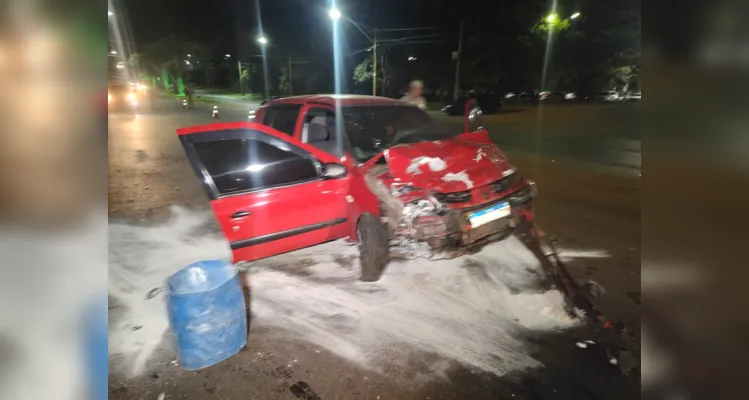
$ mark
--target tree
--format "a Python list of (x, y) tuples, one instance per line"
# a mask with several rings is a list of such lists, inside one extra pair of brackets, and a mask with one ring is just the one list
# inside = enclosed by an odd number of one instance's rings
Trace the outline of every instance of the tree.
[(527, 0), (520, 5), (500, 4), (495, 8), (476, 7), (463, 3), (455, 10), (456, 14), (464, 18), (466, 23), (461, 61), (461, 78), (464, 87), (477, 86), (494, 86), (503, 90), (522, 91), (531, 89), (548, 90), (599, 91), (617, 77), (617, 69), (627, 66), (640, 66), (640, 25), (639, 2), (628, 0), (612, 0), (605, 2), (584, 1), (580, 9), (581, 15), (574, 19), (569, 18), (575, 10), (560, 6), (556, 11), (557, 18), (548, 20), (548, 1)]
[(172, 34), (158, 41), (145, 45), (142, 52), (134, 54), (130, 57), (129, 63), (141, 71), (160, 77), (165, 89), (169, 91), (171, 82), (175, 83), (178, 93), (184, 95), (184, 76), (186, 71), (193, 70), (196, 64), (201, 62), (208, 66), (208, 51), (200, 44), (179, 39)]
[(278, 90), (291, 96), (293, 87), (292, 83), (292, 79), (290, 66), (281, 66), (280, 70)]
[[(394, 71), (392, 67), (388, 65), (388, 59), (389, 55), (387, 49), (384, 49), (378, 53), (377, 74), (378, 82), (377, 86), (379, 89), (380, 93), (386, 93), (390, 88), (394, 75)], [(369, 55), (355, 67), (353, 74), (353, 79), (355, 83), (362, 83), (366, 81), (371, 81), (373, 68), (373, 55)]]

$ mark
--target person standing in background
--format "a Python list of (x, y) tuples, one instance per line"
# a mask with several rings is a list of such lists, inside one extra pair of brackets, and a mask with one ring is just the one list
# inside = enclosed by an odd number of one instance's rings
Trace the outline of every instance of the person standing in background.
[(423, 88), (423, 84), (420, 80), (415, 80), (410, 83), (409, 88), (409, 92), (399, 100), (412, 104), (417, 105), (420, 109), (426, 110), (426, 99), (422, 96)]

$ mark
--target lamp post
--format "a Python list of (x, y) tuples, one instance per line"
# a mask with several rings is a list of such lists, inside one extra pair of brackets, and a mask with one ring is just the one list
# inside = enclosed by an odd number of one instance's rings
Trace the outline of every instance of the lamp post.
[[(372, 43), (373, 57), (373, 96), (376, 95), (376, 89), (377, 59), (377, 30), (374, 30), (373, 34), (373, 38), (371, 37), (359, 27), (359, 25), (355, 22), (349, 19), (360, 32)], [(335, 24), (342, 16), (341, 12), (334, 6), (327, 12)]]
[(265, 98), (269, 97), (268, 84), (268, 73), (267, 69), (268, 69), (267, 63), (266, 52), (266, 48), (269, 42), (267, 38), (261, 33), (256, 40), (258, 44), (259, 44), (261, 48), (263, 68), (264, 86)]
[(340, 19), (342, 15), (339, 10), (335, 7), (334, 7), (329, 10), (329, 14), (330, 18), (334, 21), (338, 21)]

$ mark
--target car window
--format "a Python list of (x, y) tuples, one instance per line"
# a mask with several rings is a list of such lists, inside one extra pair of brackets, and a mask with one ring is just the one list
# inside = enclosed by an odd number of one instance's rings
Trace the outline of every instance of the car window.
[(345, 155), (344, 150), (348, 148), (348, 143), (342, 130), (337, 129), (335, 112), (333, 110), (325, 108), (312, 108), (305, 114), (302, 132), (302, 141), (311, 145), (329, 154), (339, 157)]
[(334, 118), (334, 113), (330, 110), (323, 108), (310, 108), (305, 115), (303, 124), (302, 141), (307, 144), (310, 140), (308, 133), (309, 133), (309, 124), (313, 122), (327, 127), (329, 119)]
[(264, 117), (262, 123), (273, 128), (289, 135), (293, 136), (294, 131), (299, 113), (300, 113), (301, 105), (295, 104), (280, 104), (269, 106), (265, 111)]
[(262, 141), (253, 139), (230, 139), (208, 142), (199, 142), (193, 143), (194, 150), (213, 180), (221, 196), (241, 192), (268, 188), (303, 182), (318, 178), (318, 172), (315, 164), (312, 159), (303, 157), (290, 151), (284, 150)]
[(365, 161), (382, 151), (396, 144), (440, 140), (446, 139), (456, 135), (449, 132), (418, 107), (398, 105), (394, 106), (352, 106), (342, 108), (345, 133), (355, 158), (359, 161)]

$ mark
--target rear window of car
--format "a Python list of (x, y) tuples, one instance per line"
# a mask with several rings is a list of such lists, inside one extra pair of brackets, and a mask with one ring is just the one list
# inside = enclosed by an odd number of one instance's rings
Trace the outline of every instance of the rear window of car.
[(293, 135), (297, 120), (302, 106), (298, 104), (279, 104), (269, 106), (265, 111), (262, 123), (286, 134)]

